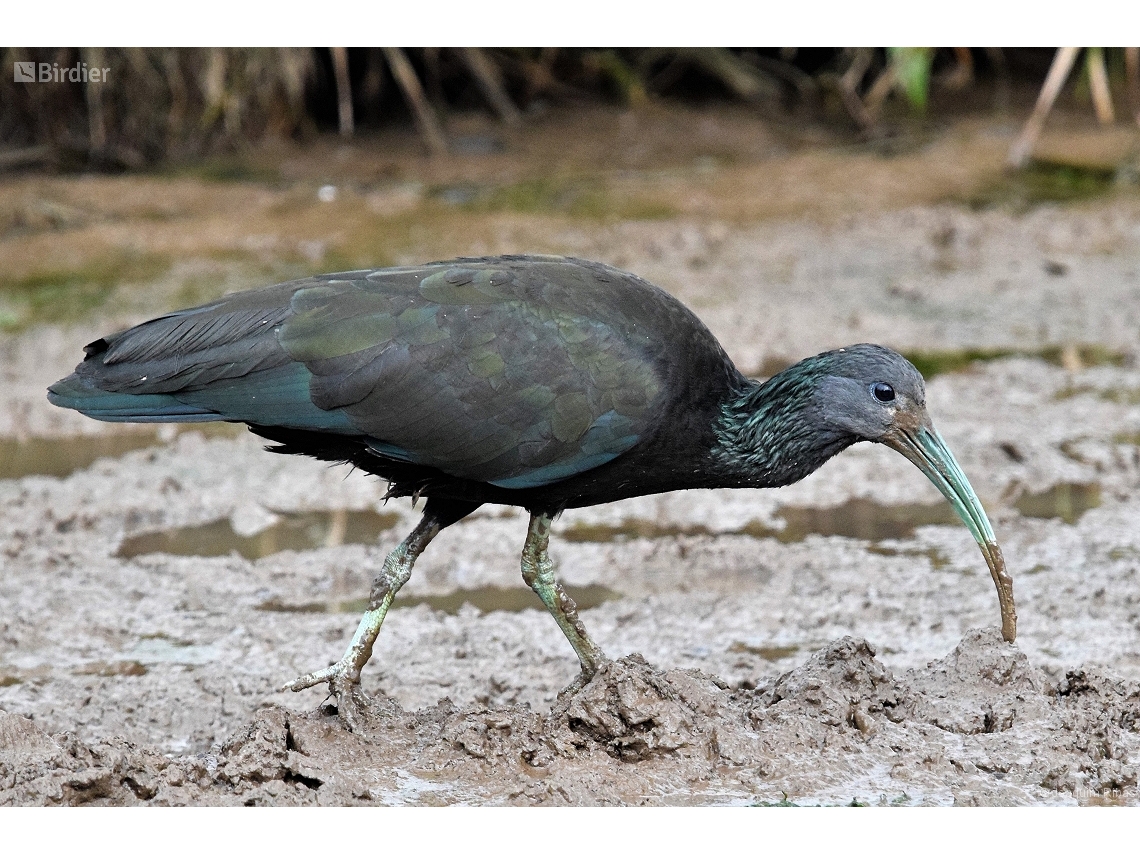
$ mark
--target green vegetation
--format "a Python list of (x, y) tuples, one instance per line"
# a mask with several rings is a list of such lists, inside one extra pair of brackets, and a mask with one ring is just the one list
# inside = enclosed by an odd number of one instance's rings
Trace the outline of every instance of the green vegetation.
[(920, 372), (927, 381), (938, 374), (966, 371), (975, 363), (1014, 357), (1037, 358), (1055, 365), (1065, 365), (1069, 359), (1075, 358), (1084, 367), (1107, 365), (1121, 366), (1124, 362), (1124, 355), (1098, 344), (1068, 346), (1052, 345), (1040, 348), (972, 348), (946, 351), (910, 351), (903, 354)]
[(931, 74), (934, 52), (933, 48), (915, 47), (887, 47), (887, 53), (889, 64), (901, 89), (905, 95), (912, 109), (919, 113), (925, 112), (928, 100)]
[(79, 267), (48, 270), (17, 277), (0, 276), (0, 331), (14, 331), (36, 322), (77, 320), (103, 305), (119, 283), (150, 281), (167, 272), (171, 265), (170, 258), (154, 253), (122, 253), (100, 258)]
[(962, 201), (973, 210), (1000, 208), (1023, 212), (1042, 204), (1079, 202), (1105, 195), (1118, 186), (1117, 170), (1111, 167), (1081, 164), (1035, 159), (1026, 168), (1015, 172), (1008, 172)]
[(207, 181), (225, 183), (252, 183), (275, 186), (281, 183), (281, 175), (278, 169), (265, 165), (252, 163), (244, 157), (234, 156), (220, 156), (207, 159), (197, 163), (178, 165), (161, 172), (169, 177), (186, 178), (195, 178)]
[(1114, 403), (1133, 405), (1140, 404), (1140, 389), (1117, 388), (1109, 389), (1097, 389), (1080, 385), (1073, 385), (1060, 390), (1054, 394), (1054, 400), (1064, 400), (1081, 395), (1087, 394), (1092, 395), (1102, 400)]
[(927, 381), (938, 374), (958, 372), (968, 369), (976, 362), (990, 361), (1019, 355), (1017, 351), (1010, 349), (988, 348), (975, 348), (950, 351), (911, 351), (903, 354), (919, 371)]

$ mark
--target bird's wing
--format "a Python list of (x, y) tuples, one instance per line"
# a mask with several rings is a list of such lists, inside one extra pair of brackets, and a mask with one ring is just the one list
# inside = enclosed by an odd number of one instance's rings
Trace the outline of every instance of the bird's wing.
[(168, 315), (94, 343), (75, 373), (50, 389), (52, 401), (110, 421), (190, 421), (218, 419), (363, 436), (378, 456), (434, 467), (450, 475), (516, 488), (544, 486), (598, 466), (632, 448), (651, 427), (666, 393), (668, 350), (676, 346), (652, 321), (663, 293), (630, 275), (591, 263), (528, 258), (475, 261), (329, 275), (232, 295), (209, 305)]
[(361, 279), (333, 279), (296, 291), (291, 302), (293, 312), (277, 333), (282, 348), (312, 373), (311, 401), (322, 410), (343, 415), (368, 438), (376, 454), (434, 467), (449, 474), (512, 488), (541, 486), (599, 466), (634, 446), (645, 431), (664, 393), (664, 382), (655, 369), (653, 348), (661, 344), (620, 309), (625, 290), (597, 278), (591, 268), (562, 261), (542, 264), (529, 259), (526, 264), (472, 262), (408, 270), (378, 271)]

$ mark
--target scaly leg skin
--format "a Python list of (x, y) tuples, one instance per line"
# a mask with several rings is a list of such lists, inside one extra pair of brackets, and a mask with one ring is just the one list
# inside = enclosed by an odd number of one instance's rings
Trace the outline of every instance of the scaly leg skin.
[(548, 554), (549, 535), (552, 516), (544, 514), (532, 514), (522, 554), (521, 562), (523, 579), (541, 599), (569, 641), (580, 660), (582, 672), (565, 691), (575, 692), (589, 681), (607, 659), (603, 652), (588, 636), (578, 615), (576, 605), (556, 579), (553, 572), (553, 564)]
[(341, 659), (332, 666), (304, 675), (286, 684), (283, 688), (298, 691), (324, 683), (328, 684), (331, 695), (336, 697), (339, 715), (351, 731), (359, 730), (359, 716), (368, 705), (360, 689), (360, 672), (370, 658), (386, 614), (398, 590), (410, 577), (415, 561), (443, 526), (438, 518), (426, 514), (409, 536), (386, 557), (382, 569), (373, 581), (368, 609), (365, 613), (347, 650)]

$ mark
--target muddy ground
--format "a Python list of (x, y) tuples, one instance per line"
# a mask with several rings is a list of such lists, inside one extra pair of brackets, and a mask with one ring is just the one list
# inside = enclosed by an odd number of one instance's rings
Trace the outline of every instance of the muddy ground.
[[(273, 178), (220, 182), (194, 174), (113, 178), (9, 176), (0, 187), (5, 286), (0, 295), (0, 610), (0, 804), (1137, 804), (1140, 740), (1140, 200), (1125, 179), (1073, 203), (1006, 197), (998, 169), (1013, 123), (972, 119), (937, 129), (888, 152), (777, 133), (738, 113), (612, 113), (572, 137), (552, 118), (490, 153), (427, 162), (402, 138), (367, 140), (350, 149), (269, 155)], [(825, 348), (872, 340), (926, 356), (929, 410), (987, 507), (1014, 577), (1021, 622), (1015, 647), (999, 640), (997, 597), (976, 545), (920, 473), (885, 447), (856, 446), (801, 483), (780, 490), (669, 494), (565, 513), (556, 525), (551, 551), (592, 635), (614, 660), (580, 693), (559, 695), (578, 668), (568, 644), (518, 576), (525, 517), (510, 508), (488, 507), (444, 533), (423, 556), (387, 621), (363, 684), (374, 700), (362, 733), (347, 733), (319, 689), (282, 694), (285, 681), (338, 658), (351, 635), (373, 571), (417, 518), (408, 501), (382, 503), (384, 484), (344, 468), (264, 454), (261, 441), (235, 428), (145, 430), (102, 425), (46, 404), (45, 386), (69, 372), (87, 341), (158, 311), (306, 270), (361, 264), (372, 240), (377, 264), (498, 251), (563, 252), (621, 264), (677, 294), (703, 317), (742, 368), (758, 375)], [(1063, 119), (1046, 145), (1098, 163), (1135, 163), (1136, 134), (1068, 133)], [(631, 122), (640, 145), (583, 179), (582, 163), (608, 153), (603, 131), (629, 137)], [(553, 190), (533, 184), (544, 169), (567, 178)], [(321, 185), (338, 187), (335, 201), (320, 202)]]

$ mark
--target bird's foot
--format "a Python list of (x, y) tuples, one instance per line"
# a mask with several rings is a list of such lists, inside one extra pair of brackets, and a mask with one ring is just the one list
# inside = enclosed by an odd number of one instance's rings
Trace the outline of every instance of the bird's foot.
[(369, 703), (362, 690), (360, 683), (360, 669), (352, 662), (343, 659), (339, 662), (326, 668), (299, 677), (286, 684), (282, 689), (297, 692), (324, 683), (328, 685), (329, 696), (335, 698), (338, 716), (350, 732), (358, 732), (362, 731), (363, 717), (367, 714)]
[(581, 670), (574, 680), (558, 693), (560, 698), (564, 696), (568, 698), (574, 696), (592, 681), (602, 667), (611, 661), (599, 652), (588, 667), (584, 663)]

